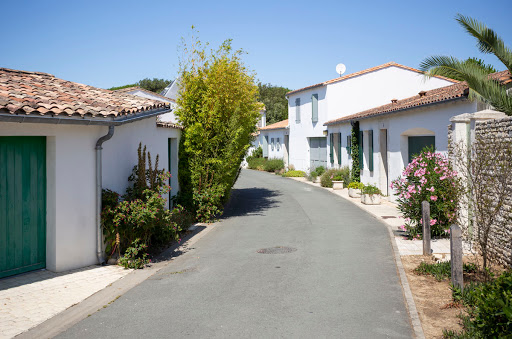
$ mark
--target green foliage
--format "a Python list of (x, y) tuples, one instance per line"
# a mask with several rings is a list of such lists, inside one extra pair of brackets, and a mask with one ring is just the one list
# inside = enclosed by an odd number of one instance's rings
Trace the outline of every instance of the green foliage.
[(430, 205), (430, 217), (431, 232), (433, 236), (448, 236), (448, 228), (456, 218), (456, 213), (461, 190), (459, 178), (447, 158), (439, 153), (435, 153), (433, 148), (425, 148), (404, 170), (401, 176), (394, 180), (391, 185), (398, 196), (397, 201), (399, 210), (404, 217), (405, 223), (402, 228), (412, 238), (420, 238), (422, 234), (422, 201), (428, 201)]
[(322, 187), (328, 187), (332, 188), (333, 186), (333, 180), (338, 181), (343, 181), (349, 177), (350, 169), (346, 166), (339, 169), (330, 169), (326, 171), (321, 175), (320, 179), (320, 183)]
[(266, 84), (258, 83), (259, 101), (265, 105), (266, 110), (266, 114), (267, 124), (272, 124), (284, 120), (288, 118), (288, 102), (285, 96), (286, 93), (291, 91), (287, 88), (276, 86), (270, 84)]
[(463, 295), (460, 290), (454, 289), (454, 295), (457, 299), (462, 300), (467, 307), (468, 315), (463, 317), (463, 332), (459, 333), (449, 332), (445, 332), (445, 337), (452, 338), (510, 338), (512, 331), (512, 271), (507, 271), (494, 280), (478, 285), (474, 285), (469, 288), (465, 286)]
[(250, 169), (260, 170), (262, 171), (264, 170), (264, 166), (267, 161), (267, 159), (263, 158), (259, 158), (249, 157), (245, 160), (247, 160), (249, 170)]
[(153, 92), (158, 94), (162, 92), (168, 85), (172, 83), (172, 80), (170, 80), (154, 78), (152, 79), (146, 78), (141, 80), (134, 84), (130, 84), (121, 86), (113, 87), (109, 88), (111, 91), (118, 90), (126, 88), (135, 87), (137, 86), (149, 91)]
[(359, 182), (351, 182), (350, 184), (349, 182), (348, 188), (357, 189), (362, 190), (364, 186), (364, 184)]
[[(458, 80), (466, 81), (470, 89), (470, 98), (475, 99), (488, 103), (498, 110), (504, 112), (508, 115), (512, 115), (512, 96), (507, 92), (506, 87), (501, 86), (499, 82), (493, 79), (488, 76), (490, 72), (495, 71), (493, 67), (482, 63), (479, 59), (473, 58), (462, 60), (448, 56), (433, 56), (424, 60), (420, 65), (420, 69), (425, 72), (427, 77), (436, 76), (443, 76)], [(468, 33), (477, 39), (477, 45), (481, 52), (495, 55), (507, 68), (512, 73), (512, 51), (506, 46), (501, 38), (491, 29), (482, 23), (472, 18), (457, 14), (456, 20)]]
[[(429, 275), (433, 276), (436, 280), (440, 281), (451, 277), (451, 261), (445, 261), (443, 262), (439, 262), (430, 264), (425, 262), (421, 262), (419, 266), (415, 268), (414, 272), (421, 275)], [(463, 271), (467, 273), (473, 273), (477, 271), (477, 266), (473, 263), (464, 263), (463, 266)]]
[(230, 40), (225, 41), (217, 50), (207, 51), (198, 39), (193, 39), (191, 44), (183, 43), (184, 59), (180, 60), (180, 88), (177, 100), (178, 107), (175, 113), (184, 128), (179, 149), (180, 159), (179, 180), (182, 193), (179, 201), (187, 206), (196, 207), (201, 204), (202, 193), (211, 190), (219, 192), (222, 200), (215, 202), (217, 208), (222, 212), (222, 206), (238, 176), (241, 164), (253, 138), (252, 134), (256, 132), (256, 123), (259, 116), (259, 105), (257, 101), (258, 88), (254, 83), (254, 77), (248, 70), (241, 60), (242, 51), (233, 51)]
[(147, 150), (145, 145), (143, 149), (141, 143), (139, 143), (138, 151), (138, 164), (133, 169), (131, 174), (128, 179), (128, 181), (134, 184), (129, 186), (124, 199), (127, 200), (143, 199), (145, 195), (144, 191), (148, 189), (152, 190), (156, 190), (158, 186), (162, 186), (165, 184), (161, 178), (164, 170), (158, 170), (159, 155), (156, 156), (155, 165), (153, 169), (151, 155)]
[(260, 146), (254, 150), (251, 156), (257, 158), (262, 158), (263, 156), (263, 151), (261, 146)]
[(368, 185), (364, 185), (362, 189), (361, 188), (361, 193), (364, 194), (372, 195), (376, 194), (380, 195), (382, 194), (379, 188), (373, 185), (369, 184)]
[(125, 253), (119, 260), (120, 265), (126, 268), (137, 269), (141, 269), (150, 263), (150, 258), (149, 260), (148, 255), (146, 252), (147, 248), (146, 244), (142, 243), (140, 239), (135, 239), (131, 244), (131, 246), (127, 248)]
[(284, 163), (283, 159), (269, 159), (265, 161), (263, 166), (263, 170), (269, 172), (276, 172), (280, 170), (284, 169)]
[(360, 182), (360, 174), (359, 151), (359, 130), (360, 132), (359, 126), (359, 122), (357, 121), (352, 124), (351, 145), (351, 155), (352, 159), (351, 178), (350, 182)]
[(325, 167), (321, 166), (317, 166), (319, 167), (316, 167), (314, 171), (317, 175), (318, 176), (320, 176), (324, 174), (326, 170)]
[(284, 176), (282, 177), (305, 177), (306, 175), (307, 174), (303, 171), (297, 170), (290, 170), (292, 171), (288, 171), (282, 175)]
[(214, 221), (217, 216), (221, 211), (220, 207), (222, 204), (224, 190), (221, 185), (214, 185), (211, 183), (207, 185), (199, 185), (202, 187), (202, 191), (194, 187), (193, 197), (195, 206), (196, 216), (197, 221), (202, 222), (210, 222)]

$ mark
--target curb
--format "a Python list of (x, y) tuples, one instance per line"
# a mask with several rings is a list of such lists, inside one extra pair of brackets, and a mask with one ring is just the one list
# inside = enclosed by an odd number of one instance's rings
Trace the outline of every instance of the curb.
[(83, 301), (70, 307), (58, 314), (38, 325), (14, 337), (20, 339), (31, 338), (29, 339), (53, 338), (79, 322), (106, 307), (127, 292), (164, 268), (172, 263), (173, 254), (180, 251), (185, 253), (187, 249), (208, 233), (215, 228), (218, 223), (210, 224), (196, 223), (189, 227), (188, 231), (194, 232), (191, 234), (187, 234), (182, 244), (174, 244), (157, 256), (154, 264), (141, 270), (135, 270), (103, 289), (90, 296)]
[(288, 178), (298, 182), (302, 182), (318, 188), (323, 189), (345, 200), (350, 202), (355, 206), (364, 212), (369, 214), (376, 218), (378, 222), (386, 226), (389, 235), (398, 276), (399, 276), (406, 305), (414, 335), (418, 339), (425, 339), (425, 337), (415, 303), (401, 259), (401, 258), (391, 226), (381, 221), (378, 216), (362, 208), (349, 199), (337, 194), (332, 190), (317, 186), (307, 181), (298, 180), (291, 177)]

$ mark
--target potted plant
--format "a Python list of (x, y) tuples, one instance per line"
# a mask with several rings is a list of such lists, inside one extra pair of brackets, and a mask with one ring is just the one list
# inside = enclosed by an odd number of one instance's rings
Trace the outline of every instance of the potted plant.
[(349, 196), (353, 198), (358, 198), (361, 196), (360, 191), (364, 185), (362, 183), (356, 182), (351, 182), (348, 186), (349, 192)]
[(379, 188), (373, 185), (369, 184), (364, 186), (363, 187), (361, 191), (361, 201), (363, 204), (370, 205), (376, 205), (380, 204), (380, 202), (381, 192)]
[(333, 190), (338, 190), (343, 189), (343, 179), (341, 174), (336, 174), (332, 176), (332, 186)]

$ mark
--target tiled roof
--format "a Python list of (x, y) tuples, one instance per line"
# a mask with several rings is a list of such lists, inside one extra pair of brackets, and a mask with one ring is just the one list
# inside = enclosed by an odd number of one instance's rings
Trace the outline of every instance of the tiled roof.
[(269, 130), (284, 129), (288, 127), (288, 119), (282, 121), (275, 123), (258, 129), (261, 131)]
[[(345, 80), (362, 75), (390, 67), (397, 67), (408, 70), (416, 72), (421, 74), (425, 74), (422, 71), (406, 66), (399, 64), (395, 62), (389, 62), (384, 64), (357, 72), (353, 73), (340, 77), (327, 81), (306, 87), (288, 92), (286, 95), (287, 96), (306, 90), (334, 83)], [(458, 83), (458, 81), (444, 77), (440, 76), (435, 76), (438, 78), (449, 81), (453, 83)]]
[[(421, 106), (453, 100), (459, 98), (464, 98), (468, 96), (469, 92), (469, 88), (465, 82), (461, 82), (456, 84), (428, 91), (421, 91), (418, 95), (400, 100), (384, 105), (333, 120), (328, 121), (323, 125), (331, 125), (348, 122), (348, 121), (361, 119), (383, 114), (404, 110)], [(490, 77), (498, 81), (503, 85), (512, 83), (512, 77), (508, 70), (491, 74)]]
[(172, 102), (175, 103), (175, 100), (171, 98), (166, 97), (157, 93), (147, 90), (138, 86), (134, 86), (125, 88), (122, 89), (114, 90), (114, 92), (132, 94), (128, 92), (137, 91), (141, 91), (150, 95), (152, 95), (160, 98), (168, 102)]
[(184, 128), (184, 127), (178, 124), (170, 122), (167, 122), (157, 121), (156, 125), (158, 126), (156, 127), (169, 128), (179, 129), (183, 130)]
[(0, 68), (0, 113), (9, 113), (13, 115), (61, 116), (100, 117), (116, 117), (139, 113), (160, 108), (164, 109), (169, 106), (164, 102), (135, 96), (98, 88), (60, 79), (50, 74), (38, 72), (30, 72)]

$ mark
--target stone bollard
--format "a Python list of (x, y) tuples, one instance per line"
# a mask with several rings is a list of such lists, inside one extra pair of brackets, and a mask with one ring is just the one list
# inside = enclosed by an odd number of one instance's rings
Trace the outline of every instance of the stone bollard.
[(450, 241), (451, 263), (451, 279), (452, 285), (459, 287), (463, 292), (463, 259), (462, 238), (462, 234), (461, 230), (459, 226), (454, 224), (450, 228)]
[(431, 255), (432, 251), (431, 250), (431, 236), (430, 213), (430, 207), (429, 202), (423, 200), (422, 205), (422, 212), (423, 246), (423, 255)]

